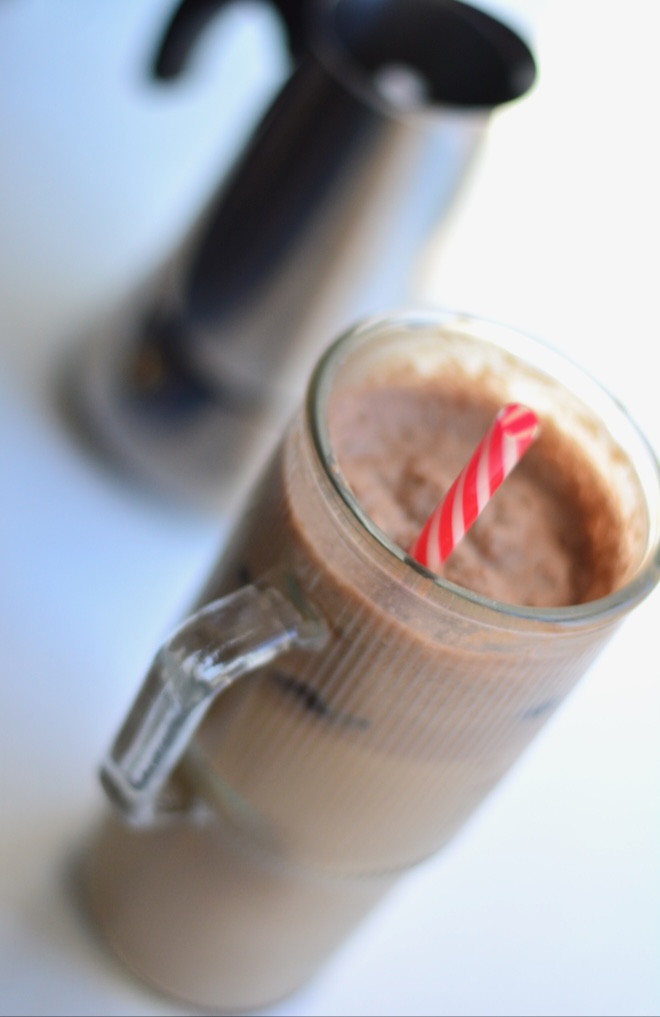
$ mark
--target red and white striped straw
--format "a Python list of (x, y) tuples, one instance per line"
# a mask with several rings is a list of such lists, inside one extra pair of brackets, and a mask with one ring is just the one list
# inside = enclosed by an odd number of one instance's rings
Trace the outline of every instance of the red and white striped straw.
[(427, 521), (408, 552), (411, 557), (436, 573), (486, 506), (492, 496), (538, 435), (539, 425), (537, 416), (529, 409), (519, 404), (509, 404), (499, 411), (492, 425), (477, 447), (469, 462), (461, 472)]

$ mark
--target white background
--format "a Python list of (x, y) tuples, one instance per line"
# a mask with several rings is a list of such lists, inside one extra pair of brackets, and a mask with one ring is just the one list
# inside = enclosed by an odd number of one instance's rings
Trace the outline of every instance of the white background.
[[(0, 9), (0, 642), (2, 677), (0, 760), (0, 1009), (7, 1014), (166, 1014), (183, 1012), (133, 981), (98, 944), (79, 907), (75, 889), (76, 863), (102, 804), (95, 769), (155, 647), (184, 607), (225, 536), (227, 521), (157, 500), (87, 456), (60, 424), (53, 403), (53, 380), (68, 346), (103, 309), (116, 303), (181, 233), (282, 71), (272, 46), (272, 22), (256, 9), (210, 32), (186, 81), (165, 93), (148, 84), (141, 73), (148, 47), (169, 7), (163, 0), (93, 4), (77, 0), (5, 0)], [(557, 717), (450, 848), (406, 879), (309, 987), (273, 1014), (486, 1014), (647, 1015), (660, 1013), (660, 690), (656, 627), (660, 602), (658, 592), (633, 614)], [(495, 116), (483, 154), (450, 218), (434, 238), (417, 272), (416, 294), (426, 300), (477, 311), (526, 328), (569, 353), (619, 396), (660, 450), (657, 366), (660, 211), (658, 126), (660, 10), (655, 0), (558, 0), (526, 2), (491, 4), (533, 30), (541, 75), (533, 94)]]

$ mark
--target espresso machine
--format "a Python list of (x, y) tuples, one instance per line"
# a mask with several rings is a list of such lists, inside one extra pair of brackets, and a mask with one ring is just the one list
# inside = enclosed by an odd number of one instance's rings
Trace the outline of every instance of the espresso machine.
[[(528, 44), (513, 28), (475, 6), (453, 0), (271, 0), (279, 18), (290, 73), (183, 242), (131, 296), (129, 300), (77, 344), (65, 373), (62, 398), (69, 416), (96, 448), (164, 493), (207, 506), (224, 506), (251, 465), (260, 462), (298, 401), (321, 349), (359, 317), (405, 302), (415, 262), (427, 238), (450, 209), (477, 154), (493, 110), (524, 96), (535, 80), (535, 62)], [(183, 76), (206, 26), (229, 5), (225, 0), (181, 0), (155, 49), (150, 72), (164, 89)]]

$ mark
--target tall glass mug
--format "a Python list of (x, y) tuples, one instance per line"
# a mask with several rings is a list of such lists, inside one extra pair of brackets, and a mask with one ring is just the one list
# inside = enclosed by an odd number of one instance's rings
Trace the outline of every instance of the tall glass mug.
[[(306, 404), (294, 418), (246, 508), (192, 615), (160, 650), (103, 768), (103, 783), (116, 808), (99, 833), (89, 859), (89, 889), (95, 914), (121, 957), (145, 979), (179, 998), (223, 1010), (255, 1008), (274, 1002), (300, 986), (404, 872), (442, 847), (506, 772), (580, 677), (626, 613), (652, 589), (660, 575), (659, 527), (660, 483), (656, 459), (622, 408), (586, 375), (555, 352), (508, 328), (452, 313), (405, 312), (364, 322), (340, 338), (319, 363), (311, 381)], [(521, 401), (576, 440), (618, 503), (626, 562), (618, 589), (590, 603), (554, 608), (518, 607), (485, 598), (430, 574), (376, 527), (356, 501), (337, 464), (328, 427), (328, 406), (347, 387), (385, 373), (427, 380), (450, 372), (502, 402)]]

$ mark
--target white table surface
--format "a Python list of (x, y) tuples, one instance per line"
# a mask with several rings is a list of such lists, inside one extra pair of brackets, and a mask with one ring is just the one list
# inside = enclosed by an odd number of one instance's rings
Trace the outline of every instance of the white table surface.
[[(217, 138), (162, 168), (163, 188), (144, 186), (159, 165), (172, 123), (196, 138), (222, 84), (208, 67), (149, 131), (143, 108), (100, 128), (89, 119), (90, 145), (103, 147), (95, 131), (114, 131), (121, 146), (122, 124), (129, 123), (137, 177), (118, 180), (95, 163), (70, 175), (53, 118), (13, 117), (0, 100), (0, 494), (0, 649), (2, 655), (0, 885), (0, 1012), (10, 1014), (167, 1014), (184, 1012), (130, 979), (97, 942), (80, 911), (75, 891), (75, 865), (103, 803), (95, 768), (159, 640), (179, 615), (225, 537), (228, 522), (160, 501), (90, 459), (60, 424), (53, 401), (53, 379), (69, 343), (83, 324), (120, 297), (181, 227), (223, 155)], [(632, 615), (559, 713), (449, 849), (406, 879), (307, 989), (271, 1013), (292, 1015), (359, 1014), (658, 1014), (660, 1010), (660, 698), (657, 592)], [(657, 36), (660, 14), (654, 0), (556, 0), (534, 11), (541, 77), (533, 95), (496, 117), (482, 158), (454, 214), (430, 247), (417, 278), (418, 296), (522, 325), (571, 354), (619, 396), (660, 450), (657, 356), (660, 328), (657, 306), (660, 251)], [(44, 3), (24, 0), (1, 10), (0, 79), (24, 99), (35, 85), (30, 18), (46, 17)], [(52, 48), (41, 35), (41, 61), (51, 59), (56, 73), (84, 73)], [(20, 136), (22, 145), (50, 144), (49, 154), (30, 175), (29, 153), (11, 140)], [(144, 0), (140, 17), (156, 17), (167, 5)], [(84, 190), (85, 230), (70, 219)], [(94, 65), (84, 67), (93, 94)], [(83, 17), (78, 31), (94, 33)]]

